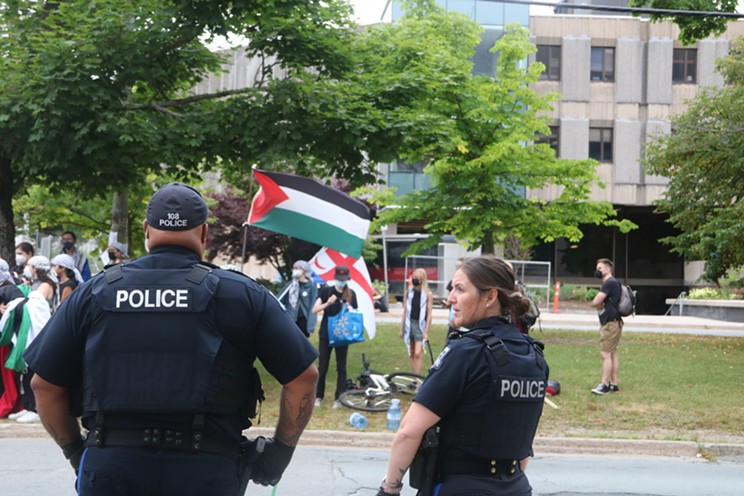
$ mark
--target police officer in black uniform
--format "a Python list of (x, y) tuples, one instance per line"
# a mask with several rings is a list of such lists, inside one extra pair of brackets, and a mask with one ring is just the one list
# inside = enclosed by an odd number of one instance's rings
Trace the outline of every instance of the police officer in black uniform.
[[(416, 455), (425, 432), (428, 438), (434, 425), (438, 435), (437, 461), (428, 465), (426, 477), (433, 480), (437, 496), (472, 494), (497, 496), (530, 495), (532, 490), (524, 472), (543, 406), (548, 375), (548, 367), (543, 356), (542, 344), (519, 332), (509, 320), (509, 315), (522, 315), (529, 309), (529, 301), (516, 288), (513, 272), (505, 262), (490, 255), (468, 259), (456, 272), (448, 300), (454, 310), (456, 327), (470, 329), (454, 336), (437, 359), (402, 422), (393, 442), (388, 470), (377, 496), (398, 495), (403, 485), (403, 476), (413, 462), (411, 482), (421, 454)], [(431, 492), (419, 491), (420, 495), (429, 496)]]
[[(283, 386), (279, 418), (274, 437), (261, 442), (251, 467), (253, 481), (264, 485), (276, 484), (289, 463), (300, 436), (311, 416), (318, 373), (314, 363), (317, 353), (268, 290), (243, 275), (201, 263), (208, 230), (206, 202), (195, 189), (180, 183), (169, 183), (156, 192), (148, 204), (144, 230), (150, 254), (127, 264), (112, 266), (74, 291), (26, 352), (25, 359), (37, 373), (32, 383), (42, 423), (76, 470), (80, 495), (239, 495), (241, 431), (247, 427), (260, 385), (253, 365), (256, 357)], [(88, 436), (83, 438), (75, 414), (80, 414)], [(82, 411), (75, 410), (81, 397)]]

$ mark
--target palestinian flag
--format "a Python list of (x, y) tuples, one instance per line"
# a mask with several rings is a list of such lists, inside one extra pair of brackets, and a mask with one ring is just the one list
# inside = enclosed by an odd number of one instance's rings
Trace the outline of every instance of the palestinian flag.
[(326, 186), (312, 179), (289, 174), (263, 171), (254, 169), (253, 174), (261, 187), (253, 200), (248, 220), (248, 224), (287, 235), (333, 249), (356, 258), (361, 256), (363, 242), (367, 234), (370, 222), (370, 212), (365, 204), (336, 189)]

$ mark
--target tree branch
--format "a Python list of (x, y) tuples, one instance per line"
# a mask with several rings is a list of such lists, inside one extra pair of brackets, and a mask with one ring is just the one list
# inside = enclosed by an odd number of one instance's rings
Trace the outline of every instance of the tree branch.
[[(163, 102), (134, 104), (124, 106), (123, 110), (131, 110), (152, 109), (160, 111), (165, 111), (167, 107), (175, 107), (189, 104), (205, 100), (218, 99), (235, 95), (256, 92), (256, 88), (244, 88), (233, 90), (227, 90), (215, 93), (194, 95), (184, 98), (176, 99)], [(172, 112), (173, 116), (179, 117), (182, 115)]]

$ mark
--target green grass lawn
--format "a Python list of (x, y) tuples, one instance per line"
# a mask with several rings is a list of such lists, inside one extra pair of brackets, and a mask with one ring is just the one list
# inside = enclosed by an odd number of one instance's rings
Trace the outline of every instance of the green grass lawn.
[[(546, 356), (551, 368), (551, 377), (561, 383), (561, 394), (552, 399), (560, 408), (554, 409), (546, 405), (539, 429), (539, 436), (599, 437), (670, 440), (744, 442), (744, 394), (741, 389), (744, 376), (744, 338), (729, 338), (625, 332), (620, 345), (620, 393), (602, 396), (593, 395), (590, 391), (601, 379), (597, 332), (545, 330), (532, 332), (532, 336), (546, 343)], [(377, 372), (409, 371), (409, 361), (403, 342), (398, 337), (398, 325), (378, 325), (376, 339), (351, 346), (349, 352), (349, 377), (356, 379), (362, 368), (361, 354), (365, 353)], [(331, 409), (336, 376), (334, 355), (326, 382), (326, 402), (314, 411), (309, 429), (354, 430), (347, 421), (352, 409)], [(262, 409), (261, 426), (274, 426), (277, 417), (279, 385), (262, 371), (267, 398)], [(430, 337), (435, 356), (443, 348), (446, 330), (445, 326), (434, 326)], [(364, 413), (370, 421), (366, 431), (383, 431), (385, 424), (385, 413)], [(431, 362), (427, 354), (423, 359), (426, 368)], [(310, 340), (317, 346), (317, 332)], [(404, 412), (410, 402), (403, 400)]]

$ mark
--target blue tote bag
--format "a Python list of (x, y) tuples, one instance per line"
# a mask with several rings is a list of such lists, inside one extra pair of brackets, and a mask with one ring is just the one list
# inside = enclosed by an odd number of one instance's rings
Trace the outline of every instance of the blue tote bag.
[(348, 311), (346, 303), (344, 303), (340, 312), (336, 315), (328, 318), (328, 330), (329, 346), (332, 347), (347, 346), (347, 345), (364, 341), (364, 336), (363, 317), (361, 313)]

